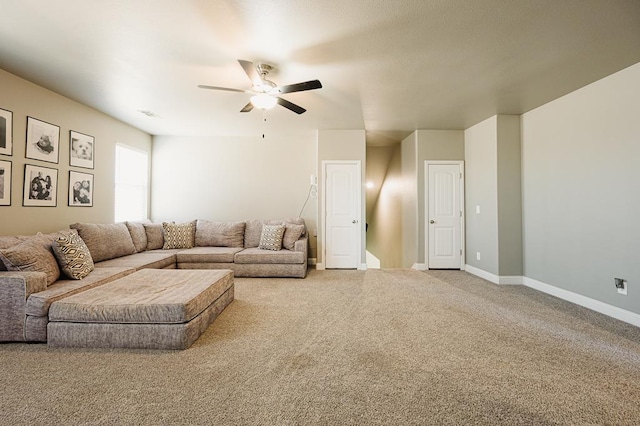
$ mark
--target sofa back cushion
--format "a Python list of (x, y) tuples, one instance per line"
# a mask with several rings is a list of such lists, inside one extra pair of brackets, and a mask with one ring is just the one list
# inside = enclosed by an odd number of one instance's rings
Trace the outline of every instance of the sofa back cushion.
[(195, 237), (195, 245), (201, 247), (243, 247), (245, 235), (245, 222), (216, 222), (205, 220), (198, 220), (197, 223)]
[(124, 223), (106, 224), (76, 223), (69, 226), (73, 229), (76, 229), (88, 248), (94, 262), (98, 262), (136, 253), (136, 249), (128, 229)]
[(147, 241), (147, 245), (146, 250), (153, 250), (162, 249), (164, 245), (164, 233), (162, 223), (144, 223), (143, 225), (146, 233)]
[(131, 222), (127, 221), (129, 222), (125, 222), (131, 236), (136, 252), (141, 252), (146, 250), (148, 242), (147, 235), (144, 226), (144, 222)]
[(11, 247), (0, 250), (0, 259), (4, 264), (7, 270), (14, 271), (45, 272), (47, 279), (47, 285), (53, 284), (60, 276), (60, 270), (52, 250), (52, 239), (47, 235), (38, 232), (37, 234)]

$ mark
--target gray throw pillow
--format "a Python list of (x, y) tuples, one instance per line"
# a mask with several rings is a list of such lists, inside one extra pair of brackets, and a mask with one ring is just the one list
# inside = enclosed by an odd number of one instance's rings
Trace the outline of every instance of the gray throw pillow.
[(301, 237), (305, 230), (305, 225), (298, 225), (289, 223), (285, 223), (285, 231), (282, 243), (283, 247), (289, 250), (294, 250), (295, 246), (295, 242)]

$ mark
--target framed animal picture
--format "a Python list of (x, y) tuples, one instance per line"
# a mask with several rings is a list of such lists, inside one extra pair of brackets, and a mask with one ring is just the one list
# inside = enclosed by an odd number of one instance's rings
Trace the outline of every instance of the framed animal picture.
[(95, 144), (95, 137), (71, 130), (70, 133), (70, 165), (73, 166), (92, 169), (94, 168)]
[(26, 158), (34, 159), (58, 164), (59, 160), (59, 145), (60, 127), (28, 116), (27, 119)]
[(94, 183), (94, 176), (93, 174), (70, 171), (69, 174), (69, 193), (68, 204), (69, 206), (84, 207), (93, 207)]
[(0, 108), (0, 155), (12, 156), (13, 132), (13, 112)]
[(58, 170), (50, 168), (26, 164), (25, 167), (24, 186), (23, 199), (23, 206), (34, 206), (55, 207), (57, 203)]
[(0, 160), (0, 206), (11, 206), (11, 190), (12, 164), (10, 161), (6, 161)]

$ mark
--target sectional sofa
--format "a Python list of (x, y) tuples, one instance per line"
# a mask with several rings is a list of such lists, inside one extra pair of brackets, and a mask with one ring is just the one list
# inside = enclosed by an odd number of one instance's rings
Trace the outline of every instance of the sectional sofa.
[[(179, 224), (130, 222), (111, 224), (78, 223), (70, 225), (70, 229), (48, 234), (39, 233), (32, 236), (0, 236), (0, 342), (13, 341), (46, 342), (51, 304), (82, 292), (113, 282), (143, 269), (214, 269), (231, 270), (236, 277), (287, 277), (302, 278), (306, 277), (308, 234), (302, 218), (291, 218), (279, 220), (251, 220), (239, 222), (219, 222), (200, 220)], [(60, 268), (59, 261), (52, 251), (55, 241), (72, 234), (80, 236), (90, 254), (93, 269), (80, 279), (70, 279)]]

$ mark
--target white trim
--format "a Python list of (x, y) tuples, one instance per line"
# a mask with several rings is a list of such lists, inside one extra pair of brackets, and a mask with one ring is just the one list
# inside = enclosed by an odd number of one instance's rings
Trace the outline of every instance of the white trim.
[(499, 284), (502, 285), (522, 285), (523, 283), (523, 278), (525, 277), (519, 276), (499, 276)]
[(420, 271), (424, 271), (427, 270), (427, 267), (425, 263), (415, 263), (412, 265), (412, 269)]
[(461, 175), (459, 191), (460, 191), (460, 209), (462, 213), (461, 219), (461, 229), (460, 227), (461, 236), (460, 249), (461, 247), (460, 269), (464, 271), (466, 259), (465, 256), (466, 252), (465, 243), (466, 239), (465, 232), (465, 219), (466, 215), (465, 206), (465, 174), (464, 161), (460, 160), (450, 160), (440, 161), (424, 160), (424, 228), (425, 232), (424, 235), (425, 239), (424, 244), (424, 269), (418, 270), (429, 270), (429, 228), (427, 223), (429, 219), (428, 216), (429, 210), (428, 206), (429, 196), (428, 192), (429, 186), (428, 177), (428, 165), (458, 165)]
[(325, 266), (324, 263), (316, 263), (316, 270), (325, 270)]
[[(326, 169), (328, 164), (351, 164), (357, 167), (359, 195), (358, 199), (357, 214), (359, 218), (359, 226), (357, 238), (357, 258), (360, 263), (362, 260), (362, 252), (363, 226), (366, 222), (366, 217), (363, 217), (363, 213), (362, 198), (363, 194), (362, 183), (362, 160), (322, 160), (321, 165), (321, 210), (320, 210), (322, 217), (320, 233), (322, 244), (322, 258), (326, 263), (326, 176)], [(359, 270), (360, 266), (356, 265)], [(317, 265), (316, 269), (319, 269)]]
[(576, 304), (633, 325), (640, 328), (640, 315), (582, 295), (547, 284), (527, 277), (523, 277), (523, 284), (526, 286)]
[(500, 280), (498, 276), (480, 269), (473, 266), (467, 264), (465, 267), (466, 272), (470, 273), (484, 279), (489, 281), (495, 284), (499, 284)]
[(357, 270), (367, 270), (368, 268), (367, 269), (367, 264), (365, 263), (361, 263), (357, 268)]

